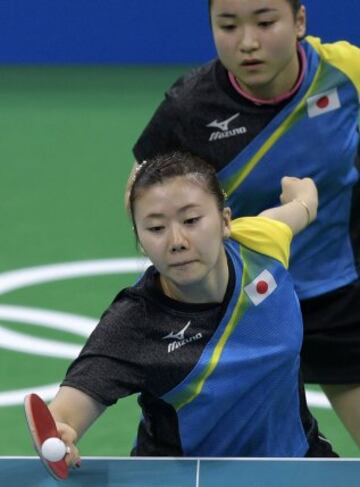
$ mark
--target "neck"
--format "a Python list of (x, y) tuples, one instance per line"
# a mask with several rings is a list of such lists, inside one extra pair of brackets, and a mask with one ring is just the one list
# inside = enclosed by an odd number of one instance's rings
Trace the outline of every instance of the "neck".
[(298, 48), (298, 56), (293, 61), (294, 67), (289, 66), (294, 74), (288, 78), (287, 78), (285, 87), (281, 82), (279, 87), (275, 82), (271, 89), (266, 86), (259, 88), (256, 90), (241, 85), (235, 76), (230, 72), (227, 72), (231, 83), (234, 88), (238, 92), (244, 97), (258, 105), (272, 105), (277, 104), (286, 100), (293, 96), (299, 88), (303, 81), (306, 69), (306, 56), (303, 48), (299, 43)]

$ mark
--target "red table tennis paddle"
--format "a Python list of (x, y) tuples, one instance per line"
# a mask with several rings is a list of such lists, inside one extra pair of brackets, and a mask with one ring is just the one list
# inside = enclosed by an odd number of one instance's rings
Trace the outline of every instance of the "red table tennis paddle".
[(45, 440), (52, 437), (56, 437), (60, 438), (55, 422), (45, 402), (36, 394), (32, 393), (25, 397), (24, 402), (25, 413), (27, 422), (32, 438), (34, 446), (42, 462), (52, 476), (58, 480), (62, 480), (68, 478), (68, 467), (64, 459), (56, 462), (47, 461), (41, 454), (41, 447)]

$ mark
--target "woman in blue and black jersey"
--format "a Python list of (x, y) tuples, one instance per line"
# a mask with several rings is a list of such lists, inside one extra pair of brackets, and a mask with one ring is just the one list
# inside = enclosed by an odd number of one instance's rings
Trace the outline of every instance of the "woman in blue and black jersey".
[(317, 209), (317, 190), (311, 179), (284, 178), (282, 182), (281, 206), (263, 212), (258, 216), (230, 221), (231, 211), (225, 205), (224, 196), (212, 167), (199, 158), (189, 154), (175, 153), (144, 162), (134, 177), (130, 193), (130, 210), (137, 239), (152, 264), (136, 284), (120, 292), (106, 311), (78, 357), (71, 365), (50, 408), (62, 438), (71, 447), (66, 462), (76, 464), (78, 453), (75, 443), (89, 426), (106, 408), (125, 396), (138, 393), (142, 414), (133, 454), (142, 456), (241, 457), (336, 457), (328, 442), (319, 434), (316, 422), (308, 410), (300, 374), (300, 352), (302, 340), (302, 322), (300, 308), (291, 277), (287, 270), (291, 237), (314, 220)]
[(134, 147), (135, 160), (139, 161), (174, 150), (185, 150), (197, 155), (213, 165), (225, 191), (234, 217), (254, 215), (276, 204), (282, 176), (311, 177), (319, 189), (319, 209), (317, 221), (293, 240), (290, 268), (302, 306), (305, 333), (302, 354), (302, 366), (305, 382), (320, 384), (341, 419), (360, 447), (360, 282), (359, 278), (360, 244), (359, 126), (360, 114), (360, 50), (344, 41), (324, 45), (320, 39), (306, 35), (306, 14), (300, 0), (209, 0), (211, 22), (218, 58), (194, 70), (180, 79), (171, 87)]

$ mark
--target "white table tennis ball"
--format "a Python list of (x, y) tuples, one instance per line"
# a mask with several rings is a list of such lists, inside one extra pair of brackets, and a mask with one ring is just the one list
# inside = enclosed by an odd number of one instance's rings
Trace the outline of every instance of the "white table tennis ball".
[(56, 437), (51, 437), (44, 441), (41, 447), (41, 453), (44, 458), (48, 461), (52, 462), (56, 462), (62, 460), (67, 452), (66, 444), (60, 439)]

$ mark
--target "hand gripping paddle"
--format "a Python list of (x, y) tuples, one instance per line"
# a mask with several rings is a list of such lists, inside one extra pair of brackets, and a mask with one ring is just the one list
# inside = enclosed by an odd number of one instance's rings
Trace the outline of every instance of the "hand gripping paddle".
[(42, 444), (49, 438), (55, 437), (60, 438), (55, 422), (50, 411), (44, 401), (36, 394), (32, 393), (25, 397), (24, 402), (25, 413), (27, 422), (32, 438), (35, 450), (36, 450), (42, 462), (49, 472), (55, 479), (60, 480), (66, 479), (68, 476), (68, 467), (64, 459), (54, 462), (49, 461), (44, 458), (41, 451)]

